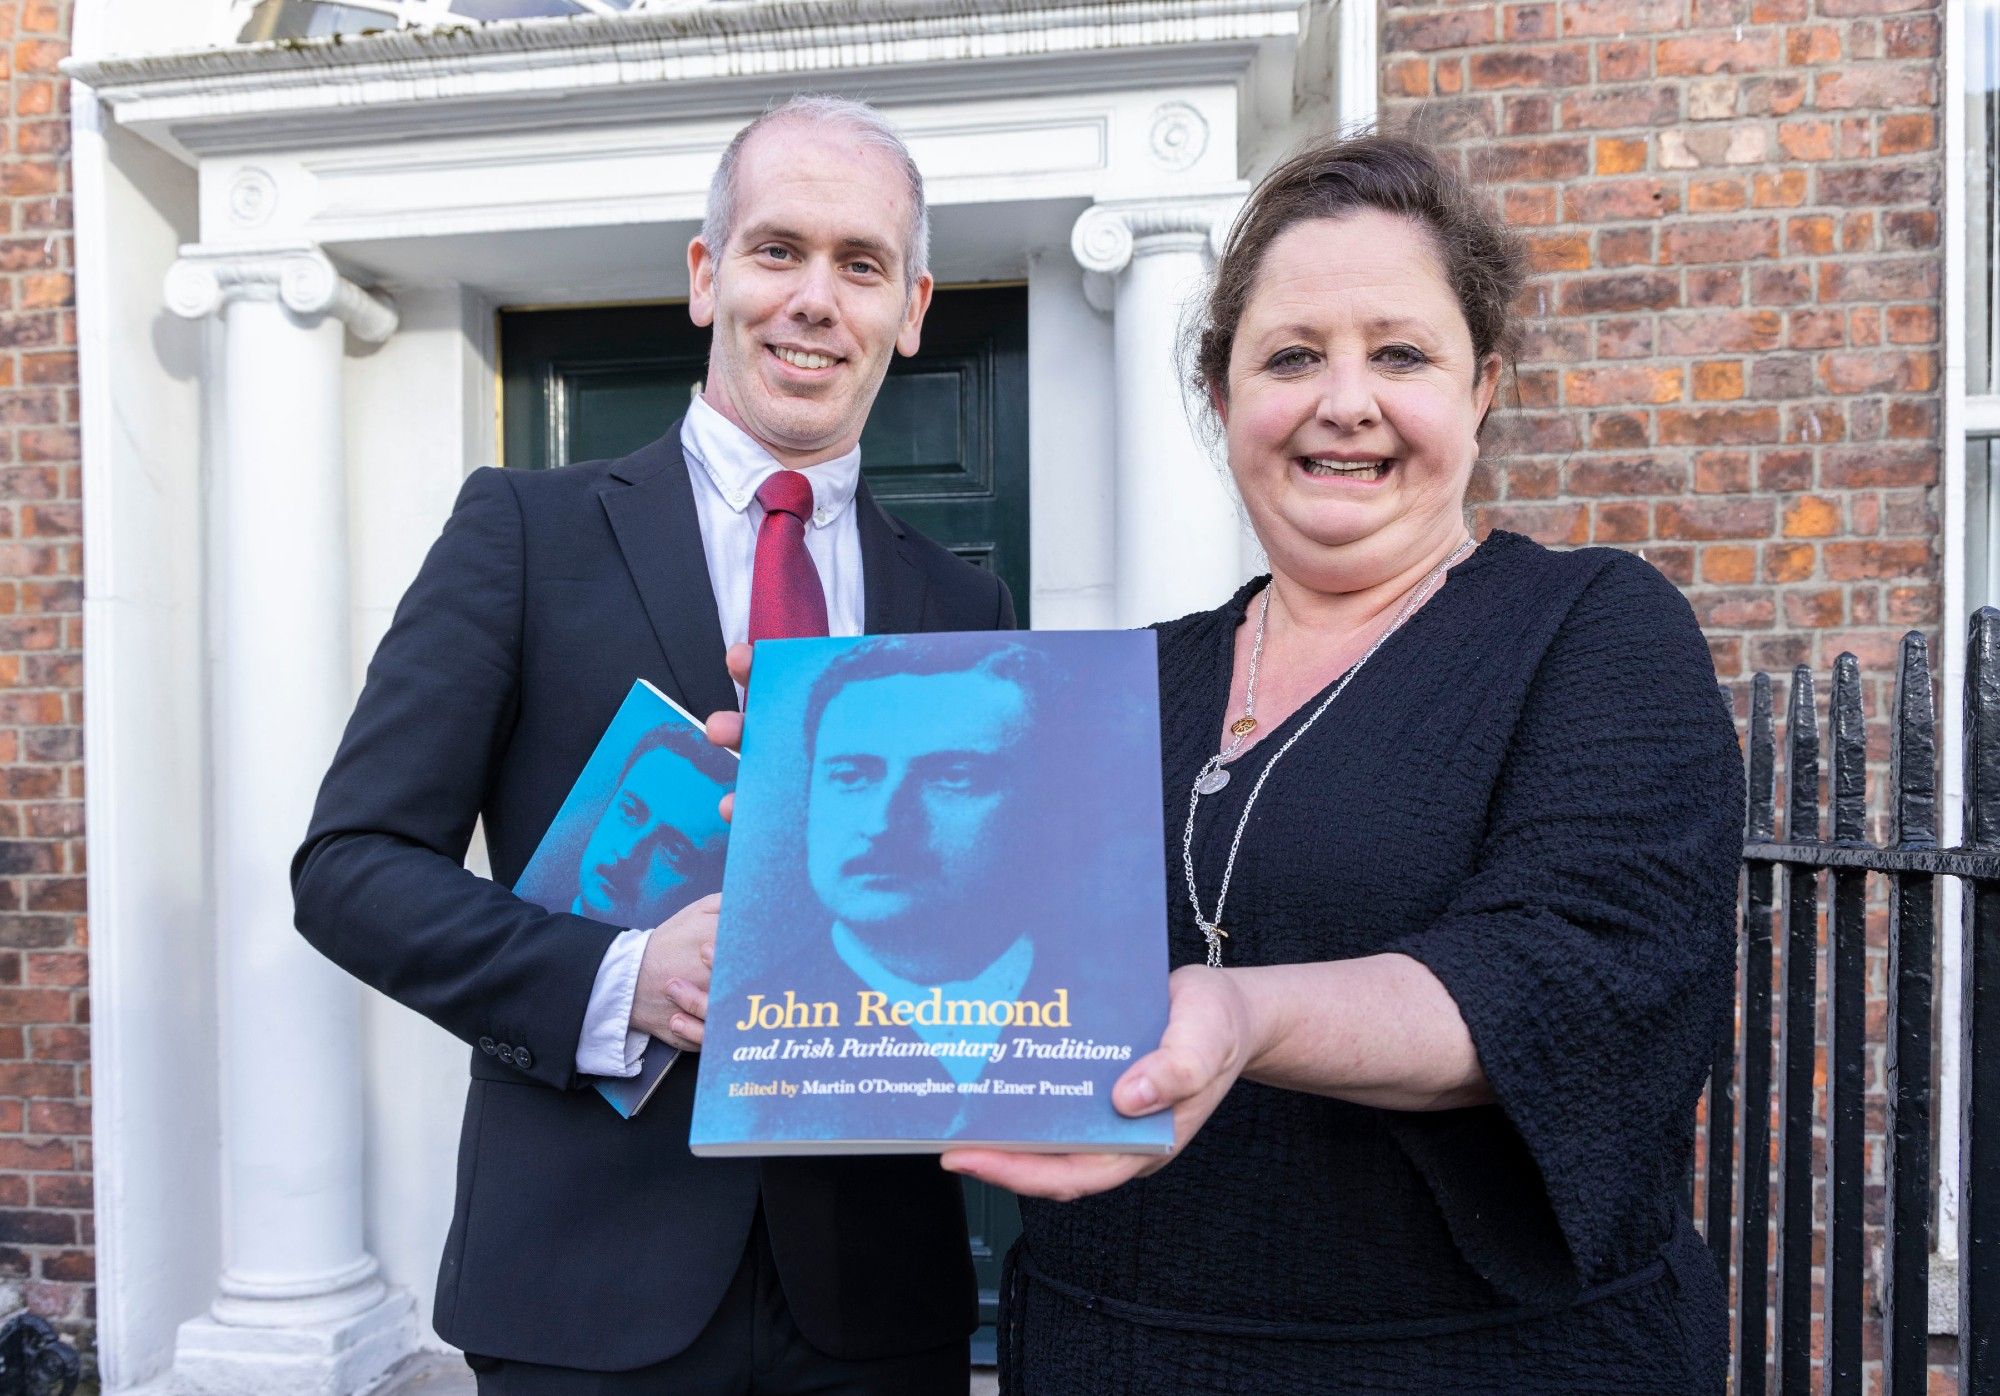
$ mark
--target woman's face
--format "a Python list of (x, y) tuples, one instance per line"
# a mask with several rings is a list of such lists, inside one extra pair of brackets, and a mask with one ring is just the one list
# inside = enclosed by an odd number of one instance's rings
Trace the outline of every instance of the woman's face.
[(1477, 452), (1476, 429), (1498, 383), (1498, 355), (1478, 361), (1456, 297), (1446, 282), (1429, 231), (1412, 220), (1372, 209), (1296, 224), (1270, 243), (1232, 343), (1223, 416), (1230, 470), (1274, 569), (1319, 590), (1351, 591), (1389, 579), (1461, 534), (1465, 492)]

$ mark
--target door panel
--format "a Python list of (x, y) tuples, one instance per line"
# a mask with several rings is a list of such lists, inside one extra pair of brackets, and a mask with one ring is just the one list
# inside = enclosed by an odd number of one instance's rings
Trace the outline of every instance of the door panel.
[[(1028, 625), (1027, 311), (1024, 287), (939, 291), (928, 315), (921, 353), (893, 360), (861, 441), (864, 474), (882, 506), (966, 560), (997, 572), (1009, 584), (1021, 625)], [(684, 412), (706, 369), (709, 333), (690, 324), (684, 305), (503, 313), (501, 319), (503, 451), (508, 467), (536, 469), (627, 454), (666, 432)], [(966, 1179), (968, 1238), (980, 1286), (981, 1328), (974, 1341), (975, 1361), (992, 1362), (1000, 1259), (1021, 1231), (1013, 1195)]]

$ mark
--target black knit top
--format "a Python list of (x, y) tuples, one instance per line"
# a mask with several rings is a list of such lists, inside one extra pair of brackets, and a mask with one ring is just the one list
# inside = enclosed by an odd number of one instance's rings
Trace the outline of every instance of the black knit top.
[[(1744, 793), (1739, 746), (1687, 601), (1642, 559), (1607, 549), (1555, 553), (1517, 535), (1494, 533), (1374, 656), (1269, 779), (1243, 838), (1228, 904), (1225, 964), (1273, 965), (1403, 952), (1431, 968), (1463, 1012), (1497, 1104), (1431, 1113), (1389, 1111), (1240, 1082), (1178, 1159), (1113, 1193), (1067, 1205), (1027, 1201), (1002, 1338), (1010, 1387), (1031, 1392), (1719, 1391), (1724, 1348), (1721, 1289), (1678, 1200), (1692, 1144), (1692, 1114), (1729, 1004)], [(1204, 960), (1179, 861), (1189, 782), (1219, 741), (1236, 633), (1260, 580), (1217, 609), (1159, 626), (1171, 956), (1175, 966)], [(1212, 908), (1231, 837), (1256, 774), (1318, 703), (1313, 699), (1244, 755), (1226, 789), (1201, 801), (1194, 855), (1204, 907)]]

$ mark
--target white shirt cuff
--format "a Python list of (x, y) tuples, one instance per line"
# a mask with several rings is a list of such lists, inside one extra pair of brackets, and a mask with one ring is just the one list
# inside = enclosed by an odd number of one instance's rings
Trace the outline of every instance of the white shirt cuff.
[(577, 1048), (576, 1067), (579, 1074), (608, 1077), (630, 1077), (638, 1074), (649, 1034), (631, 1029), (630, 1020), (639, 969), (650, 935), (650, 929), (631, 929), (619, 933), (606, 950), (595, 978)]

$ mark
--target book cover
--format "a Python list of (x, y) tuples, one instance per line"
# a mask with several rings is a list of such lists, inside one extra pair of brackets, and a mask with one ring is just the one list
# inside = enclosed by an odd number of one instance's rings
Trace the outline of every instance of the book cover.
[(1167, 1114), (1128, 1120), (1113, 1108), (1109, 1090), (1129, 1065), (1156, 1046), (1166, 1023), (1167, 956), (1155, 639), (1151, 632), (981, 633), (770, 641), (757, 649), (690, 1144), (696, 1155), (929, 1152), (975, 1143), (1048, 1151), (1165, 1151), (1173, 1129)]
[[(551, 911), (569, 912), (624, 929), (650, 929), (698, 898), (721, 890), (729, 828), (718, 812), (720, 797), (735, 786), (735, 756), (707, 742), (703, 725), (642, 678), (634, 682), (513, 889), (516, 894)], [(643, 1107), (679, 1053), (655, 1038), (646, 1046), (639, 1074), (630, 1078), (592, 1078), (596, 1089), (627, 1119)]]

